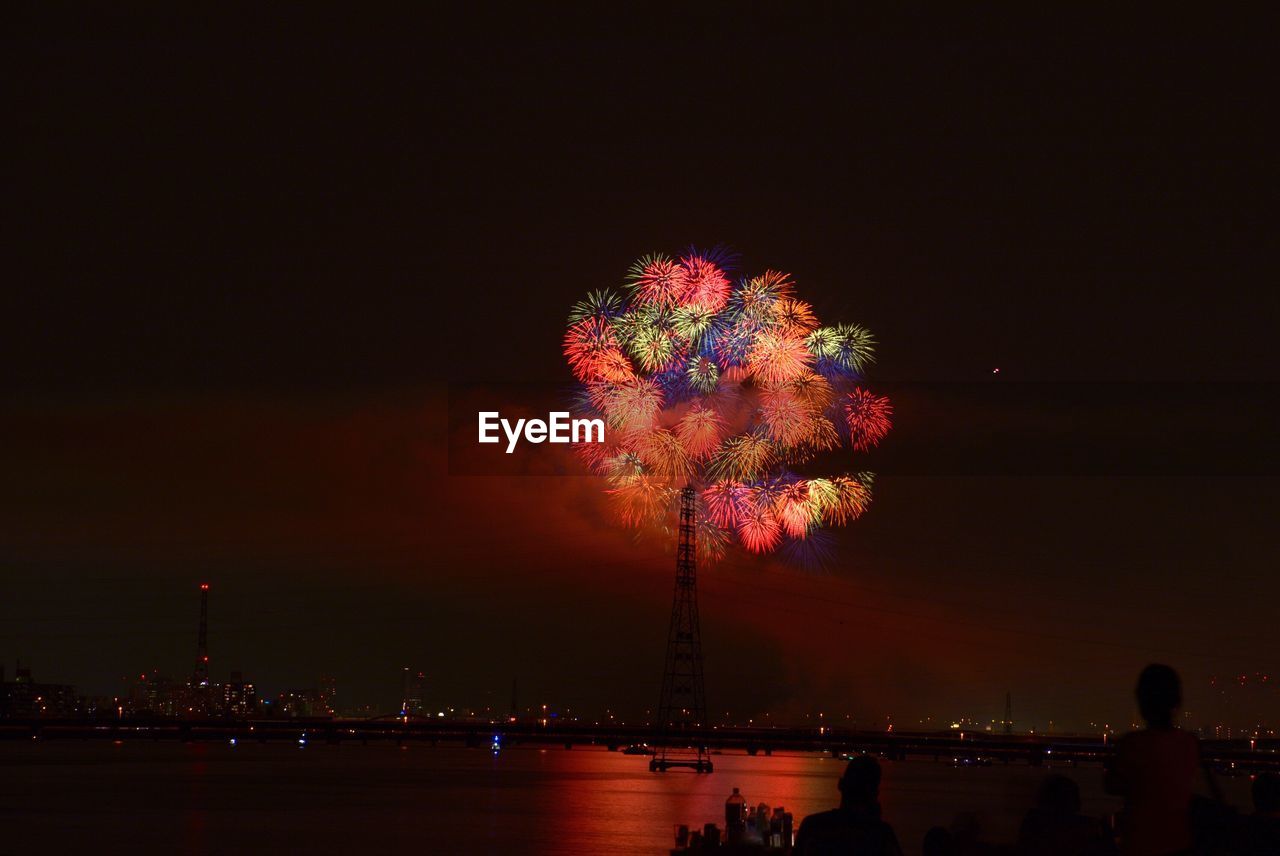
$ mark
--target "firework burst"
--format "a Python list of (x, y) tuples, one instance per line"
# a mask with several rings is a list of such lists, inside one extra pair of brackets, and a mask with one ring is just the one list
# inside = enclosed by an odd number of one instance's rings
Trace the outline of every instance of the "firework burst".
[(607, 319), (615, 317), (622, 312), (625, 304), (623, 298), (611, 289), (591, 291), (584, 300), (580, 301), (573, 306), (569, 316), (569, 322), (571, 326), (588, 318), (597, 317)]
[(564, 352), (571, 368), (578, 379), (585, 381), (597, 378), (613, 382), (621, 381), (631, 374), (630, 363), (622, 353), (611, 326), (605, 319), (597, 316), (588, 316), (572, 324), (564, 337)]
[(773, 311), (775, 322), (784, 333), (791, 335), (804, 336), (817, 326), (817, 319), (810, 304), (791, 298), (781, 298), (773, 305)]
[(850, 432), (852, 446), (858, 450), (865, 450), (875, 446), (886, 436), (891, 427), (892, 406), (888, 398), (875, 395), (861, 388), (855, 388), (852, 392), (848, 393), (843, 406), (846, 422)]
[(760, 380), (768, 382), (783, 382), (797, 379), (807, 374), (815, 360), (814, 354), (808, 349), (803, 339), (791, 335), (781, 330), (767, 329), (757, 334), (747, 360), (748, 366)]
[(642, 306), (670, 307), (681, 304), (689, 289), (688, 273), (681, 264), (662, 254), (654, 254), (638, 260), (628, 272), (627, 285), (636, 303)]
[(697, 536), (702, 555), (715, 559), (735, 542), (756, 554), (781, 549), (790, 555), (829, 555), (829, 537), (823, 528), (855, 521), (869, 506), (871, 475), (864, 473), (801, 477), (792, 469), (842, 447), (858, 453), (877, 445), (890, 429), (892, 408), (888, 400), (856, 385), (874, 358), (874, 337), (856, 324), (821, 325), (813, 306), (799, 298), (791, 275), (773, 270), (733, 282), (727, 253), (689, 251), (676, 257), (658, 253), (641, 258), (628, 271), (621, 290), (593, 291), (572, 307), (562, 347), (569, 367), (580, 384), (578, 407), (606, 419), (607, 442), (574, 447), (591, 470), (606, 478), (620, 518), (629, 526), (663, 525), (669, 518), (681, 488), (690, 484), (699, 490)]
[(720, 311), (728, 301), (732, 285), (721, 269), (712, 261), (697, 254), (691, 254), (684, 257), (681, 262), (685, 277), (687, 298), (689, 305), (712, 314)]
[(714, 409), (695, 404), (677, 423), (675, 431), (680, 443), (693, 460), (706, 460), (719, 446), (724, 430), (724, 421)]
[(739, 523), (737, 533), (744, 547), (755, 553), (767, 552), (775, 548), (781, 540), (783, 531), (771, 507), (758, 501), (751, 503)]
[(686, 372), (686, 378), (695, 391), (705, 394), (709, 394), (715, 391), (720, 380), (721, 373), (719, 367), (714, 360), (706, 356), (700, 355), (691, 359)]

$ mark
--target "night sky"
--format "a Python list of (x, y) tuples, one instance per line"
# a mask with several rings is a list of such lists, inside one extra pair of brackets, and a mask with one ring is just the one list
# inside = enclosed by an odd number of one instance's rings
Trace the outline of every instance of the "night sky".
[[(518, 675), (522, 702), (637, 713), (656, 703), (671, 591), (671, 550), (609, 524), (588, 478), (449, 474), (448, 393), (464, 384), (569, 381), (558, 347), (568, 307), (589, 289), (613, 285), (641, 253), (726, 243), (742, 253), (744, 270), (789, 269), (824, 318), (864, 323), (882, 342), (870, 381), (916, 384), (1119, 384), (1141, 401), (1157, 381), (1236, 382), (1249, 402), (1214, 392), (1210, 422), (1256, 432), (1258, 390), (1280, 378), (1275, 336), (1275, 151), (1263, 128), (1273, 103), (1271, 43), (1237, 36), (1156, 32), (1144, 24), (936, 21), (932, 37), (879, 22), (770, 20), (689, 12), (624, 21), (237, 22), (115, 18), (18, 24), (6, 37), (10, 153), (5, 185), (0, 512), (0, 662), (97, 693), (120, 692), (123, 676), (154, 668), (185, 677), (194, 657), (197, 582), (212, 581), (210, 644), (215, 679), (239, 668), (270, 694), (333, 673), (346, 700), (394, 704), (402, 665), (427, 672), (431, 704), (507, 706)], [(1177, 436), (1178, 465), (1115, 466), (1104, 430), (1071, 452), (1108, 461), (1082, 476), (1027, 465), (989, 474), (901, 466), (878, 479), (872, 511), (837, 535), (836, 562), (823, 572), (739, 555), (702, 572), (700, 588), (709, 703), (738, 717), (847, 713), (866, 724), (964, 716), (999, 719), (1009, 690), (1019, 726), (1128, 724), (1132, 678), (1153, 658), (1182, 669), (1193, 723), (1228, 715), (1209, 677), (1280, 671), (1276, 462), (1258, 461), (1258, 475), (1194, 459), (1195, 437)], [(1136, 408), (1115, 418), (1114, 440), (1159, 446), (1171, 425)], [(1280, 715), (1275, 691), (1254, 715)], [(916, 436), (955, 427), (901, 424)]]

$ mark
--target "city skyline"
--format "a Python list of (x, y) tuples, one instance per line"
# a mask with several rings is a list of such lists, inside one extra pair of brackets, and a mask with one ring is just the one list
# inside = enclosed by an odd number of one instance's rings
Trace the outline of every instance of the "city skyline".
[[(107, 691), (80, 693), (72, 682), (39, 680), (34, 683), (56, 689), (60, 701), (43, 714), (27, 709), (20, 716), (112, 718), (119, 715), (149, 714), (181, 718), (326, 717), (385, 717), (393, 714), (431, 717), (478, 718), (500, 723), (512, 716), (535, 719), (541, 714), (591, 721), (653, 722), (655, 710), (634, 700), (616, 700), (612, 706), (575, 708), (544, 696), (522, 706), (517, 704), (519, 675), (513, 677), (511, 706), (505, 708), (487, 693), (485, 699), (448, 698), (434, 688), (426, 671), (410, 665), (378, 670), (400, 681), (397, 694), (385, 687), (376, 697), (337, 700), (337, 678), (322, 669), (313, 680), (261, 693), (252, 673), (238, 667), (219, 670), (209, 652), (205, 627), (211, 584), (204, 581), (193, 586), (200, 599), (200, 616), (195, 635), (195, 667), (184, 681), (179, 670), (150, 667), (139, 673), (121, 675), (116, 686)], [(813, 710), (775, 717), (769, 710), (707, 710), (707, 722), (738, 726), (770, 724), (777, 727), (799, 726), (820, 719), (873, 732), (893, 725), (910, 730), (939, 731), (962, 729), (1000, 734), (1012, 721), (1019, 733), (1074, 734), (1109, 733), (1136, 725), (1136, 712), (1128, 719), (1101, 715), (1084, 722), (1042, 711), (1039, 721), (1034, 715), (1006, 719), (1013, 692), (1006, 690), (1002, 717), (955, 709), (895, 717), (892, 712)], [(1280, 692), (1270, 674), (1245, 672), (1210, 676), (1207, 687), (1188, 687), (1188, 697), (1197, 701), (1182, 712), (1184, 724), (1205, 736), (1274, 735), (1280, 723), (1275, 714)], [(32, 663), (17, 660), (14, 671), (14, 682), (34, 682)], [(178, 652), (170, 652), (160, 659), (179, 660)], [(0, 686), (5, 683), (6, 669), (0, 664)], [(7, 712), (0, 703), (0, 720)]]

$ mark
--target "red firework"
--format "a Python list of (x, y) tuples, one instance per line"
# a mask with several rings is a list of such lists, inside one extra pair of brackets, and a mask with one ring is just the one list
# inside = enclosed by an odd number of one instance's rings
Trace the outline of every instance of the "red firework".
[(876, 395), (858, 387), (846, 396), (844, 410), (853, 448), (862, 451), (868, 450), (878, 444), (891, 429), (892, 405), (888, 398)]

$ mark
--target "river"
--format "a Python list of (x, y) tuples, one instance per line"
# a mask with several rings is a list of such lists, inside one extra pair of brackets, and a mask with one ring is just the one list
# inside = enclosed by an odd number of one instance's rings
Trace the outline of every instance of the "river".
[[(94, 852), (217, 854), (435, 853), (444, 854), (664, 854), (672, 846), (675, 824), (722, 823), (724, 798), (737, 786), (751, 805), (763, 801), (801, 816), (835, 805), (842, 762), (814, 755), (716, 755), (714, 774), (648, 772), (646, 758), (587, 748), (510, 748), (495, 756), (486, 750), (427, 746), (230, 744), (51, 740), (0, 744), (0, 854)], [(882, 806), (908, 854), (918, 853), (924, 832), (933, 824), (947, 825), (960, 812), (979, 812), (993, 840), (1011, 840), (1037, 786), (1049, 770), (1018, 765), (960, 769), (941, 762), (883, 762)], [(1086, 812), (1101, 815), (1117, 808), (1102, 792), (1100, 767), (1061, 768), (1081, 785)], [(1247, 806), (1247, 778), (1222, 783), (1235, 805)]]

